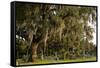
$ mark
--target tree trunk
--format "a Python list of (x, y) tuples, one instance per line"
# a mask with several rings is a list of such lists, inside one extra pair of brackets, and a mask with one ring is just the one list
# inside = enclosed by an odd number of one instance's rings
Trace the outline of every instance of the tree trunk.
[(46, 55), (47, 54), (46, 49), (47, 51), (47, 46), (48, 34), (48, 30), (47, 28), (46, 33), (44, 39), (44, 54)]
[(32, 43), (32, 62), (35, 62), (37, 58), (37, 53), (38, 43)]
[(60, 27), (59, 34), (60, 42), (62, 38), (62, 27)]

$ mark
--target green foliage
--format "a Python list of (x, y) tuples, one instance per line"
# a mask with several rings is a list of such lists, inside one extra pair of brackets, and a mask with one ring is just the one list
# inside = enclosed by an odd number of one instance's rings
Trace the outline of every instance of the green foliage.
[[(31, 42), (39, 45), (37, 49), (38, 49), (37, 53), (40, 60), (40, 58), (41, 54), (45, 56), (50, 56), (55, 55), (55, 52), (57, 52), (57, 56), (62, 59), (76, 59), (80, 57), (95, 56), (96, 54), (96, 45), (91, 42), (90, 42), (93, 38), (93, 28), (87, 24), (89, 23), (93, 25), (94, 25), (93, 21), (95, 21), (96, 17), (96, 8), (94, 7), (90, 7), (72, 6), (66, 6), (56, 5), (34, 4), (29, 5), (29, 4), (24, 5), (22, 4), (17, 4), (16, 9), (16, 21), (18, 22), (16, 28), (24, 28), (25, 26), (25, 30), (28, 32), (29, 30), (33, 31), (33, 40), (35, 40)], [(24, 43), (22, 48), (21, 45), (23, 44), (19, 42), (18, 43), (16, 46), (20, 46), (18, 49), (20, 48), (22, 49), (18, 51), (20, 52), (25, 48), (26, 48)], [(24, 26), (19, 26), (19, 24), (23, 25)], [(91, 19), (92, 23), (88, 21), (90, 21)], [(18, 32), (20, 31), (19, 29)]]

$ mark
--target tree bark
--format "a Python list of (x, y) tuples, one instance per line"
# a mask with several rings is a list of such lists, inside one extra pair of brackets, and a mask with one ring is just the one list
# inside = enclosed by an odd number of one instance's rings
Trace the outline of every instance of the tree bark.
[(36, 62), (37, 57), (37, 53), (38, 43), (32, 43), (32, 62)]
[(44, 53), (46, 54), (47, 45), (48, 35), (48, 30), (47, 28), (46, 33), (44, 39)]
[(60, 27), (59, 34), (60, 42), (62, 38), (62, 27)]

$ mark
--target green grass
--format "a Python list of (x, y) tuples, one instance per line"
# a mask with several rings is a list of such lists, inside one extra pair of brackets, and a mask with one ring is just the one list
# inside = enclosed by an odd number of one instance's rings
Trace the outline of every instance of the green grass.
[(78, 62), (91, 61), (96, 61), (96, 57), (93, 57), (89, 58), (83, 58), (72, 60), (61, 60), (57, 61), (53, 60), (46, 60), (40, 61), (42, 60), (38, 60), (34, 63), (30, 62), (29, 63), (25, 63), (17, 64), (18, 65), (27, 65), (34, 64), (32, 65), (37, 64), (44, 64), (57, 63), (61, 63), (74, 62)]
[(74, 60), (69, 60), (59, 61), (62, 62), (78, 62), (89, 61), (96, 61), (96, 57), (91, 57), (93, 58), (82, 58)]
[(55, 63), (59, 63), (72, 62), (77, 62), (90, 61), (96, 61), (96, 57), (91, 57), (93, 58), (82, 58), (74, 60), (61, 60), (57, 61), (49, 60), (40, 61), (34, 64), (42, 64)]

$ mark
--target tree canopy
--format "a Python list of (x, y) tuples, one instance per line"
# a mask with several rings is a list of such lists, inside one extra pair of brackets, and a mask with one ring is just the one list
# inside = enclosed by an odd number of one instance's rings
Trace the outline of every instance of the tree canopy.
[[(24, 44), (19, 44), (19, 40), (17, 40), (16, 44), (17, 48), (17, 52), (18, 54), (17, 58), (20, 58), (20, 53), (22, 53), (21, 58), (28, 52), (28, 53), (30, 60), (28, 61), (32, 61), (35, 62), (36, 60), (41, 58), (42, 55), (45, 60), (47, 56), (52, 56), (56, 55), (60, 58), (58, 59), (75, 59), (81, 57), (92, 56), (96, 56), (96, 44), (95, 44), (92, 42), (93, 38), (93, 34), (95, 31), (95, 29), (88, 24), (90, 24), (94, 26), (95, 28), (96, 20), (96, 7), (82, 6), (74, 6), (62, 5), (44, 4), (27, 4), (17, 3), (16, 6), (16, 35), (23, 36), (21, 37), (25, 38)], [(20, 47), (21, 46), (23, 47)], [(21, 48), (18, 48), (19, 47)], [(18, 50), (19, 49), (21, 50)], [(25, 50), (22, 50), (23, 49)], [(24, 51), (26, 52), (23, 52)]]

